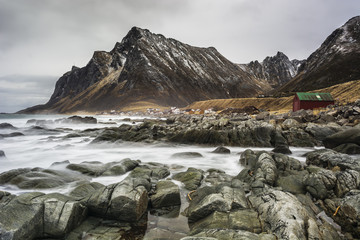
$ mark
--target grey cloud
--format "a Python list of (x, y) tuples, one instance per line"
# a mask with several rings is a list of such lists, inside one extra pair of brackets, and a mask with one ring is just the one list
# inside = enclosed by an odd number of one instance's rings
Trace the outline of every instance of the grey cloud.
[[(255, 59), (260, 60), (279, 51), (283, 52), (291, 58), (306, 59), (325, 39), (332, 31), (360, 12), (360, 1), (356, 0), (255, 0), (152, 0), (7, 0), (0, 0), (0, 76), (9, 75), (61, 75), (70, 69), (72, 65), (85, 66), (95, 50), (111, 50), (116, 42), (121, 40), (132, 26), (142, 27), (195, 46), (206, 47), (212, 46), (233, 62), (245, 63)], [(32, 89), (35, 92), (39, 85), (33, 85)], [(55, 86), (46, 86), (51, 92)], [(0, 91), (0, 98), (4, 99), (4, 93)]]
[(54, 89), (55, 83), (58, 77), (50, 76), (18, 76), (14, 75), (12, 76), (8, 76), (0, 77), (0, 112), (14, 112), (34, 105), (46, 103), (49, 99)]

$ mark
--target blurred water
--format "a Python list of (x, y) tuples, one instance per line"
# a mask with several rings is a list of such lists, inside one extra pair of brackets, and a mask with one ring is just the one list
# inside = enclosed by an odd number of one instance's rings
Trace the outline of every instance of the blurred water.
[[(12, 132), (23, 132), (25, 136), (12, 137), (0, 139), (0, 149), (5, 152), (7, 158), (0, 158), (0, 173), (13, 169), (29, 167), (37, 167), (48, 168), (53, 162), (60, 162), (68, 160), (72, 163), (80, 163), (84, 161), (100, 161), (104, 163), (121, 160), (127, 158), (144, 162), (155, 162), (169, 165), (172, 174), (185, 170), (190, 167), (206, 170), (213, 168), (225, 171), (228, 175), (236, 175), (240, 172), (242, 168), (239, 163), (240, 153), (248, 148), (238, 147), (227, 147), (231, 150), (231, 154), (220, 154), (210, 153), (216, 148), (205, 146), (187, 145), (167, 143), (157, 143), (153, 144), (145, 143), (124, 142), (110, 143), (106, 142), (94, 144), (90, 143), (93, 137), (85, 137), (63, 138), (65, 135), (89, 128), (98, 128), (119, 126), (124, 123), (132, 124), (132, 121), (122, 121), (129, 116), (95, 116), (100, 123), (96, 124), (45, 124), (45, 129), (33, 129), (32, 124), (26, 124), (27, 120), (31, 119), (46, 120), (52, 120), (69, 117), (58, 115), (0, 115), (0, 123), (5, 122), (10, 123), (19, 129), (14, 130), (0, 129), (0, 134)], [(303, 154), (314, 149), (308, 148), (291, 148), (294, 157), (301, 161), (305, 161)], [(181, 152), (195, 152), (199, 153), (204, 157), (198, 158), (181, 158), (171, 156)], [(99, 177), (92, 180), (102, 183), (106, 185), (120, 181), (119, 177)], [(254, 150), (263, 150), (270, 151), (272, 148), (250, 148)], [(141, 117), (132, 118), (132, 120), (140, 121)], [(182, 168), (177, 167), (178, 164), (184, 167)], [(16, 193), (16, 188), (12, 190)]]

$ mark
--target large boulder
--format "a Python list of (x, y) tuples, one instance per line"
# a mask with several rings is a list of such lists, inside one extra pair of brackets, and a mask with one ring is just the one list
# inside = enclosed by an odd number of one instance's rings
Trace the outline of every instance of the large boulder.
[(205, 230), (214, 229), (227, 229), (242, 230), (255, 233), (262, 233), (262, 227), (260, 222), (258, 218), (258, 213), (251, 209), (243, 209), (229, 212), (220, 212), (216, 211), (204, 218), (191, 225), (191, 235), (194, 235)]
[(349, 143), (353, 143), (359, 145), (360, 145), (360, 129), (356, 128), (352, 128), (334, 134), (327, 137), (323, 140), (323, 143), (326, 148), (334, 148), (342, 144)]
[(71, 170), (79, 172), (86, 175), (93, 176), (99, 176), (103, 174), (107, 169), (107, 166), (101, 162), (99, 161), (86, 161), (79, 164), (71, 164), (67, 165), (67, 168)]
[(5, 152), (2, 150), (0, 150), (0, 158), (2, 158), (6, 157)]
[(306, 169), (310, 172), (309, 173), (304, 179), (304, 183), (306, 187), (306, 190), (314, 197), (318, 199), (322, 199), (331, 198), (335, 196), (334, 189), (335, 191), (335, 186), (337, 179), (335, 173), (329, 170), (311, 166)]
[(257, 162), (255, 167), (256, 169), (254, 172), (255, 179), (259, 180), (272, 186), (273, 186), (277, 178), (277, 170), (276, 163), (272, 157), (268, 153), (264, 152), (258, 155)]
[(360, 238), (360, 203), (359, 205), (360, 199), (360, 190), (354, 190), (350, 192), (341, 200), (339, 215), (337, 219), (340, 224), (345, 230), (350, 232), (352, 233), (354, 238)]
[(231, 210), (238, 209), (243, 209), (248, 208), (248, 206), (244, 190), (237, 188), (233, 188), (226, 186), (224, 186), (217, 189), (213, 187), (206, 187), (198, 189), (194, 194), (192, 194), (193, 199), (190, 203), (188, 210), (188, 222), (195, 222), (201, 219), (206, 217), (211, 214), (215, 211), (222, 212), (227, 212)]
[(12, 125), (8, 123), (0, 123), (0, 129), (15, 129), (17, 128)]
[(100, 188), (105, 187), (105, 186), (101, 184), (96, 182), (94, 182), (88, 183), (90, 182), (82, 184), (81, 184), (72, 190), (69, 194), (69, 196), (71, 196), (77, 199), (82, 200), (80, 199), (85, 199), (91, 195), (97, 190)]
[(356, 159), (353, 158), (346, 154), (342, 154), (337, 152), (330, 149), (321, 149), (308, 153), (306, 156), (306, 164), (309, 165), (315, 165), (324, 168), (328, 169), (332, 169), (333, 167), (337, 166), (341, 168), (341, 170), (351, 169), (353, 170), (360, 171), (360, 160)]
[[(331, 232), (331, 235), (335, 235), (337, 239), (341, 239), (337, 232), (331, 226), (324, 230), (317, 223), (315, 218), (314, 218), (294, 195), (277, 190), (271, 189), (270, 189), (259, 194), (249, 196), (249, 200), (254, 208), (259, 214), (260, 221), (264, 223), (263, 227), (265, 231), (268, 231), (276, 235), (278, 239), (321, 239), (325, 231), (326, 232)], [(322, 238), (326, 240), (330, 238)]]
[(305, 185), (303, 181), (304, 176), (307, 174), (307, 171), (294, 171), (290, 173), (292, 174), (284, 175), (280, 175), (276, 181), (275, 186), (280, 187), (283, 191), (292, 193), (293, 194), (304, 194), (306, 191)]
[(79, 225), (86, 218), (87, 214), (87, 210), (86, 206), (72, 198), (58, 193), (49, 194), (39, 197), (44, 203), (44, 208), (43, 225), (44, 229), (43, 236), (46, 237), (59, 238), (63, 237), (73, 229)]
[(305, 129), (306, 132), (310, 134), (317, 140), (322, 141), (329, 136), (334, 134), (338, 132), (340, 130), (340, 126), (334, 126), (330, 124), (329, 125), (325, 125), (312, 123), (308, 123)]
[(221, 147), (217, 147), (213, 152), (212, 150), (212, 153), (225, 154), (229, 154), (231, 153), (230, 149), (226, 148), (227, 147), (219, 146)]
[(188, 168), (186, 172), (181, 172), (173, 176), (173, 179), (180, 181), (183, 183), (184, 183), (186, 189), (189, 190), (196, 190), (201, 184), (201, 180), (202, 182), (204, 172), (201, 170), (200, 170), (193, 168)]
[(347, 169), (349, 170), (336, 172), (336, 177), (337, 179), (335, 188), (335, 192), (337, 197), (342, 197), (348, 192), (354, 189), (358, 189), (360, 185), (360, 173), (356, 171)]
[[(87, 205), (90, 211), (90, 214), (108, 219), (113, 219), (121, 221), (134, 222), (138, 221), (142, 217), (145, 212), (147, 208), (148, 202), (148, 193), (145, 187), (134, 178), (128, 177), (121, 182), (117, 184), (113, 184), (105, 187), (100, 188), (94, 192), (87, 202)], [(149, 181), (149, 179), (144, 179), (144, 181)]]
[(133, 170), (135, 168), (139, 165), (139, 162), (128, 158), (126, 159), (124, 159), (119, 162), (113, 162), (106, 165), (110, 167), (101, 175), (104, 176), (113, 176), (122, 175), (129, 171)]
[(69, 117), (65, 120), (62, 122), (71, 123), (80, 123), (91, 124), (95, 124), (97, 123), (97, 119), (93, 117), (85, 116), (87, 117), (76, 116), (73, 116)]
[(178, 152), (180, 153), (176, 153), (172, 155), (172, 157), (177, 158), (201, 158), (203, 157), (202, 154), (201, 154), (197, 152)]
[(34, 192), (21, 195), (15, 198), (5, 205), (0, 206), (0, 238), (3, 240), (13, 240), (34, 239), (42, 237), (44, 229), (44, 205), (42, 201), (37, 199), (45, 194)]
[(352, 143), (344, 143), (346, 144), (342, 144), (332, 149), (334, 150), (341, 153), (353, 155), (351, 154), (360, 154), (360, 146), (356, 144)]
[(81, 181), (89, 179), (85, 176), (67, 171), (48, 169), (34, 168), (32, 169), (26, 168), (24, 169), (16, 169), (5, 172), (0, 174), (0, 184), (11, 184), (16, 186), (22, 189), (43, 189), (59, 187), (65, 185), (69, 183)]
[(159, 181), (156, 185), (156, 193), (150, 197), (151, 201), (152, 207), (156, 208), (169, 207), (181, 205), (180, 192), (179, 187), (174, 183), (170, 181)]

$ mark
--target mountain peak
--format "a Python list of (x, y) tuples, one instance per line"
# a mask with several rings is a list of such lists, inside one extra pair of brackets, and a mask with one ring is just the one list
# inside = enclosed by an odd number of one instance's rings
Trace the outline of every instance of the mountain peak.
[(360, 71), (358, 67), (360, 63), (360, 16), (356, 16), (347, 21), (346, 23), (331, 33), (316, 51), (311, 54), (300, 68), (301, 73), (290, 82), (279, 89), (282, 92), (306, 91), (328, 87), (337, 84), (359, 79), (360, 77)]

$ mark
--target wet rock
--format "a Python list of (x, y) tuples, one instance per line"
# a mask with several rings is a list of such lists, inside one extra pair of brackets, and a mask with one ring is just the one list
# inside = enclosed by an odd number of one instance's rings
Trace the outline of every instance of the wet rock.
[(351, 154), (360, 154), (360, 146), (356, 144), (352, 143), (344, 143), (346, 144), (342, 144), (332, 149), (334, 150), (341, 153), (353, 155)]
[(121, 222), (110, 220), (105, 220), (98, 218), (93, 217), (89, 217), (78, 227), (71, 232), (66, 238), (66, 240), (77, 240), (81, 239), (86, 240), (86, 239), (97, 240), (104, 240), (133, 239), (143, 239), (146, 229), (146, 222), (142, 220), (138, 223), (131, 223)]
[(275, 147), (272, 151), (278, 153), (286, 154), (290, 154), (292, 153), (285, 138), (283, 137), (281, 133), (276, 131), (273, 137), (273, 140)]
[(334, 148), (342, 144), (349, 143), (353, 143), (359, 145), (360, 145), (360, 129), (354, 128), (346, 130), (334, 134), (327, 137), (323, 140), (323, 143), (326, 148)]
[(82, 184), (78, 186), (69, 193), (69, 196), (71, 196), (75, 198), (80, 200), (88, 197), (94, 193), (94, 192), (100, 188), (105, 187), (104, 185), (96, 182), (90, 182), (92, 183), (88, 183)]
[(44, 217), (43, 215), (44, 226), (43, 224), (44, 230), (43, 235), (46, 237), (60, 238), (63, 237), (73, 229), (79, 225), (84, 220), (87, 215), (87, 208), (82, 204), (69, 197), (58, 193), (49, 194), (39, 197), (44, 203)]
[(282, 124), (282, 128), (285, 130), (289, 129), (294, 128), (300, 127), (300, 124), (297, 120), (289, 118), (290, 119), (286, 119)]
[(69, 164), (66, 168), (70, 169), (71, 170), (79, 172), (86, 175), (93, 176), (99, 176), (103, 174), (106, 171), (107, 167), (106, 165), (101, 162), (97, 161), (93, 161), (89, 162), (90, 161), (86, 161), (79, 164)]
[(189, 222), (195, 222), (206, 217), (215, 211), (222, 212), (226, 212), (231, 210), (240, 209), (244, 209), (248, 207), (246, 199), (244, 190), (237, 188), (233, 188), (226, 186), (224, 186), (219, 189), (209, 187), (205, 187), (200, 189), (192, 195), (193, 199), (190, 203), (188, 210), (188, 218)]
[(256, 154), (250, 149), (246, 149), (240, 156), (240, 160), (239, 160), (241, 165), (245, 166), (252, 169), (255, 168), (256, 163), (257, 159)]
[(72, 116), (68, 118), (67, 117), (67, 121), (66, 119), (65, 122), (70, 123), (80, 123), (91, 124), (95, 124), (97, 123), (97, 119), (93, 117), (88, 117)]
[(205, 230), (214, 229), (227, 229), (242, 230), (250, 232), (258, 233), (262, 232), (261, 224), (258, 218), (258, 213), (253, 210), (249, 209), (245, 209), (241, 210), (233, 211), (229, 213), (216, 211), (211, 214), (203, 219), (202, 219), (191, 225), (191, 235), (194, 235)]
[(306, 156), (306, 164), (309, 165), (315, 165), (323, 168), (330, 169), (334, 168), (336, 166), (340, 167), (342, 171), (343, 170), (350, 169), (358, 171), (360, 171), (360, 162), (358, 159), (354, 159), (352, 158), (348, 155), (339, 153), (330, 149), (320, 149), (322, 150), (318, 150), (308, 153)]
[(305, 127), (305, 131), (312, 135), (317, 140), (321, 141), (325, 139), (327, 137), (334, 134), (339, 131), (340, 131), (341, 128), (339, 126), (325, 125), (318, 124), (312, 123), (308, 123), (306, 129)]
[(154, 167), (156, 168), (152, 168), (151, 177), (153, 179), (158, 180), (163, 179), (170, 175), (170, 172), (168, 168), (166, 167)]
[(2, 138), (15, 137), (20, 136), (24, 136), (24, 134), (20, 132), (12, 132), (14, 133), (4, 134), (0, 134), (0, 140)]
[(276, 153), (272, 154), (272, 158), (273, 158), (276, 164), (276, 166), (279, 171), (296, 170), (298, 171), (303, 169), (302, 165), (300, 161), (296, 159), (280, 153)]
[(293, 194), (305, 194), (306, 190), (303, 180), (307, 173), (307, 171), (302, 171), (298, 172), (293, 170), (292, 174), (285, 176), (279, 176), (276, 182), (275, 186), (280, 187), (283, 191), (292, 193)]
[(289, 154), (293, 153), (290, 151), (292, 150), (290, 150), (288, 145), (277, 145), (272, 151), (276, 153)]
[(359, 206), (360, 198), (360, 190), (353, 190), (350, 192), (341, 200), (340, 207), (338, 214), (335, 218), (336, 221), (341, 225), (344, 230), (349, 232), (352, 233), (354, 238), (356, 239), (360, 238), (360, 204)]
[(169, 230), (157, 227), (149, 230), (144, 237), (143, 240), (163, 239), (183, 239), (186, 235), (185, 233), (179, 232), (173, 232)]
[(209, 169), (205, 179), (204, 178), (204, 182), (208, 183), (213, 186), (225, 183), (230, 183), (233, 177), (220, 170), (214, 169)]
[(300, 128), (291, 128), (291, 129), (283, 131), (282, 133), (286, 139), (286, 142), (287, 140), (289, 146), (300, 147), (314, 147), (316, 142), (312, 136), (311, 135)]
[(186, 172), (182, 172), (174, 175), (173, 178), (174, 179), (182, 182), (183, 183), (184, 183), (186, 189), (191, 191), (192, 190), (196, 190), (201, 184), (201, 180), (202, 182), (204, 172), (201, 170), (200, 170), (193, 168), (188, 168)]
[(291, 194), (276, 190), (270, 189), (259, 194), (248, 196), (252, 205), (259, 214), (259, 218), (264, 224), (264, 230), (272, 232), (280, 239), (307, 239), (308, 233), (307, 227), (311, 218), (307, 211), (298, 200), (296, 197)]
[(41, 193), (34, 192), (30, 193), (23, 194), (11, 200), (8, 204), (0, 206), (0, 234), (1, 239), (11, 239), (15, 240), (30, 239), (34, 239), (42, 237), (44, 220), (43, 221), (44, 210), (44, 206), (42, 202), (37, 199), (45, 194)]
[(190, 237), (184, 238), (180, 240), (211, 240), (215, 239), (220, 240), (236, 239), (243, 240), (276, 240), (277, 238), (275, 235), (262, 233), (263, 234), (258, 234), (246, 231), (241, 230), (225, 229), (208, 229), (210, 230), (205, 230), (201, 232)]
[(204, 197), (201, 201), (196, 204), (192, 204), (191, 202), (188, 211), (188, 221), (191, 222), (195, 222), (206, 217), (211, 214), (215, 211), (224, 212), (230, 211), (231, 207), (228, 202), (223, 197), (220, 193), (214, 193)]
[(135, 168), (139, 165), (139, 162), (128, 158), (122, 160), (118, 163), (111, 163), (106, 165), (111, 167), (107, 169), (103, 174), (102, 172), (102, 176), (113, 176), (122, 175), (129, 171), (133, 170)]
[(335, 196), (334, 190), (337, 179), (335, 173), (329, 170), (324, 169), (312, 166), (311, 166), (307, 168), (309, 175), (305, 176), (304, 181), (305, 187), (306, 185), (306, 190), (314, 197), (318, 199), (322, 199), (331, 198)]
[(257, 162), (255, 168), (257, 169), (254, 171), (255, 179), (256, 179), (263, 182), (273, 186), (277, 178), (277, 169), (276, 164), (272, 157), (268, 153), (264, 152), (258, 155)]
[(0, 158), (5, 158), (6, 156), (4, 151), (2, 150), (0, 150)]
[(192, 129), (190, 130), (185, 130), (177, 133), (169, 138), (169, 141), (176, 142), (178, 142), (188, 144), (208, 144), (219, 145), (223, 144), (225, 145), (229, 145), (229, 140), (227, 132), (221, 131), (202, 129)]
[(176, 153), (172, 155), (172, 157), (177, 158), (199, 158), (203, 157), (200, 153), (196, 152), (179, 152), (181, 153)]
[(31, 170), (31, 168), (18, 168), (20, 169), (15, 169), (4, 172), (0, 174), (0, 184), (4, 184), (8, 183), (12, 179), (18, 176), (19, 175), (30, 172)]
[(87, 180), (88, 177), (77, 174), (73, 174), (67, 171), (54, 170), (50, 169), (45, 169), (35, 168), (33, 169), (20, 169), (12, 170), (5, 172), (0, 175), (0, 182), (8, 184), (16, 185), (18, 187), (22, 189), (45, 189), (59, 187), (71, 182)]
[(231, 150), (225, 147), (221, 146), (219, 147), (218, 147), (213, 151), (212, 152), (212, 153), (225, 154), (230, 154), (231, 152), (229, 151)]
[(337, 197), (341, 197), (348, 192), (354, 189), (358, 189), (360, 184), (360, 173), (356, 171), (352, 170), (348, 170), (344, 171), (340, 171), (336, 173), (336, 179), (337, 179), (335, 188), (335, 192)]
[[(150, 179), (153, 181), (157, 181), (166, 177), (170, 175), (170, 173), (169, 168), (162, 164), (158, 164), (148, 163), (145, 165), (140, 165), (130, 172), (129, 177), (131, 177), (137, 179), (137, 181), (141, 181), (141, 179), (146, 179), (150, 181)], [(150, 184), (148, 187), (145, 187), (149, 190), (150, 188)], [(144, 186), (146, 185), (144, 182)]]
[(156, 208), (168, 207), (177, 206), (181, 204), (179, 187), (174, 183), (170, 181), (159, 181), (156, 185), (156, 193), (150, 197), (151, 201), (153, 207)]
[(119, 220), (120, 221), (135, 222), (141, 218), (145, 212), (147, 208), (148, 200), (148, 193), (145, 187), (135, 179), (129, 177), (117, 184), (113, 184), (99, 189), (95, 191), (88, 201), (87, 204), (91, 214), (109, 219)]
[(256, 120), (260, 121), (261, 120), (268, 120), (270, 115), (270, 113), (266, 111), (263, 111), (256, 115)]
[(18, 129), (12, 125), (8, 123), (0, 123), (0, 129)]

